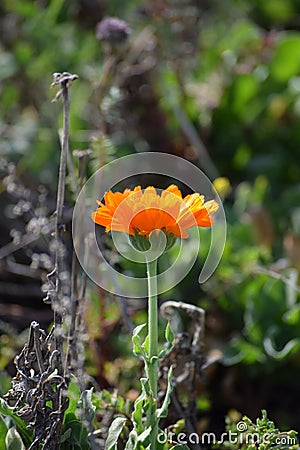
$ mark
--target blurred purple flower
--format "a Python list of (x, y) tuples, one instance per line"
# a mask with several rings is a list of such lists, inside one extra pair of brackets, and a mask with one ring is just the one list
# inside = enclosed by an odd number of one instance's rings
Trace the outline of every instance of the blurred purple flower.
[(128, 24), (124, 21), (120, 19), (113, 17), (106, 17), (96, 25), (96, 36), (99, 40), (106, 41), (112, 43), (116, 43), (121, 42), (126, 40), (131, 33), (131, 30)]

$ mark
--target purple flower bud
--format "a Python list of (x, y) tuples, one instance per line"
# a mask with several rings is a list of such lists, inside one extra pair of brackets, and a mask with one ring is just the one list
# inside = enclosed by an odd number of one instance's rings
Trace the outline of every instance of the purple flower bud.
[(131, 33), (131, 30), (127, 23), (124, 21), (114, 17), (106, 17), (100, 22), (96, 25), (96, 36), (99, 40), (106, 41), (112, 43), (116, 43), (121, 42), (126, 40)]

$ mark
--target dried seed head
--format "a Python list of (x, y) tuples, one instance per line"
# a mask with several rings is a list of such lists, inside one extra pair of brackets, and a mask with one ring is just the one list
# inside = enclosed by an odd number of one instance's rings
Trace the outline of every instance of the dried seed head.
[(54, 86), (60, 84), (65, 83), (68, 85), (73, 81), (79, 78), (78, 75), (69, 73), (70, 72), (65, 72), (61, 73), (53, 73), (53, 81), (51, 85), (52, 86)]
[(61, 88), (56, 94), (52, 102), (56, 102), (59, 99), (63, 92), (63, 90), (69, 87), (73, 81), (79, 78), (78, 75), (69, 73), (70, 72), (64, 72), (62, 73), (53, 73), (53, 81), (51, 85), (51, 87), (58, 85), (62, 86), (61, 87)]
[(131, 33), (131, 29), (128, 24), (124, 21), (114, 17), (107, 17), (97, 24), (96, 29), (96, 37), (101, 41), (106, 41), (112, 43), (117, 43), (125, 41)]

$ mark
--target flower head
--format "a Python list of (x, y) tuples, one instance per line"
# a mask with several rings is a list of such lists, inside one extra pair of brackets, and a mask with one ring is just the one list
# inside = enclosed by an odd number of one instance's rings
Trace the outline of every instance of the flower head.
[(131, 29), (126, 22), (120, 19), (113, 17), (107, 17), (97, 24), (96, 29), (96, 35), (99, 40), (103, 41), (107, 41), (112, 43), (116, 43), (121, 42), (126, 40), (131, 33)]
[(92, 220), (97, 224), (105, 226), (106, 232), (113, 231), (117, 231), (126, 233), (132, 236), (143, 236), (148, 238), (152, 231), (157, 230), (162, 230), (168, 236), (175, 236), (181, 238), (186, 238), (189, 236), (187, 230), (195, 226), (210, 227), (213, 223), (213, 218), (210, 216), (218, 210), (218, 203), (214, 200), (204, 202), (204, 196), (196, 193), (182, 197), (182, 193), (176, 185), (170, 185), (167, 189), (158, 194), (155, 188), (150, 186), (143, 191), (139, 185), (132, 190), (126, 188), (123, 193), (108, 191), (104, 196), (104, 203), (98, 202), (99, 205), (98, 210), (92, 213)]

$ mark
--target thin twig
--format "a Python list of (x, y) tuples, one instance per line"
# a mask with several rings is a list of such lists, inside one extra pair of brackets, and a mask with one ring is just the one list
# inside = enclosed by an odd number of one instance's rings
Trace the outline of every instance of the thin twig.
[(20, 241), (18, 243), (12, 242), (9, 243), (3, 246), (0, 250), (0, 260), (5, 258), (11, 254), (24, 247), (36, 241), (41, 237), (35, 233), (26, 233), (25, 235), (21, 237)]
[(254, 273), (268, 275), (273, 278), (281, 281), (286, 285), (293, 289), (294, 291), (299, 293), (300, 291), (300, 286), (292, 281), (290, 279), (283, 275), (270, 269), (268, 269), (261, 267), (257, 267), (254, 271)]
[(207, 150), (195, 128), (183, 109), (178, 105), (172, 105), (174, 114), (179, 123), (180, 127), (194, 149), (196, 150), (200, 167), (202, 168), (209, 178), (213, 180), (219, 176), (218, 171), (211, 158)]
[(107, 133), (105, 120), (105, 116), (102, 105), (105, 95), (110, 84), (110, 79), (111, 75), (114, 71), (116, 64), (116, 60), (114, 56), (110, 51), (105, 55), (105, 60), (104, 62), (102, 75), (99, 83), (97, 87), (97, 102), (100, 119), (99, 129), (105, 136)]
[[(198, 160), (199, 165), (211, 180), (213, 180), (219, 176), (218, 170), (210, 156), (208, 151), (195, 127), (184, 110), (179, 103), (173, 97), (170, 91), (165, 85), (166, 93), (170, 99), (171, 107), (176, 118), (183, 133), (184, 133), (190, 144), (196, 152)], [(177, 79), (178, 83), (178, 87), (180, 91), (180, 95), (183, 100), (187, 97), (184, 88), (184, 84), (181, 76), (175, 68), (175, 75)]]
[[(72, 156), (70, 151), (68, 151), (67, 156), (67, 161), (68, 177), (70, 181), (71, 186), (74, 193), (77, 193), (78, 189), (78, 183), (76, 177), (76, 171), (73, 162)], [(61, 146), (62, 148), (63, 142), (63, 137), (64, 131), (61, 129), (58, 134), (59, 134), (59, 137)]]

